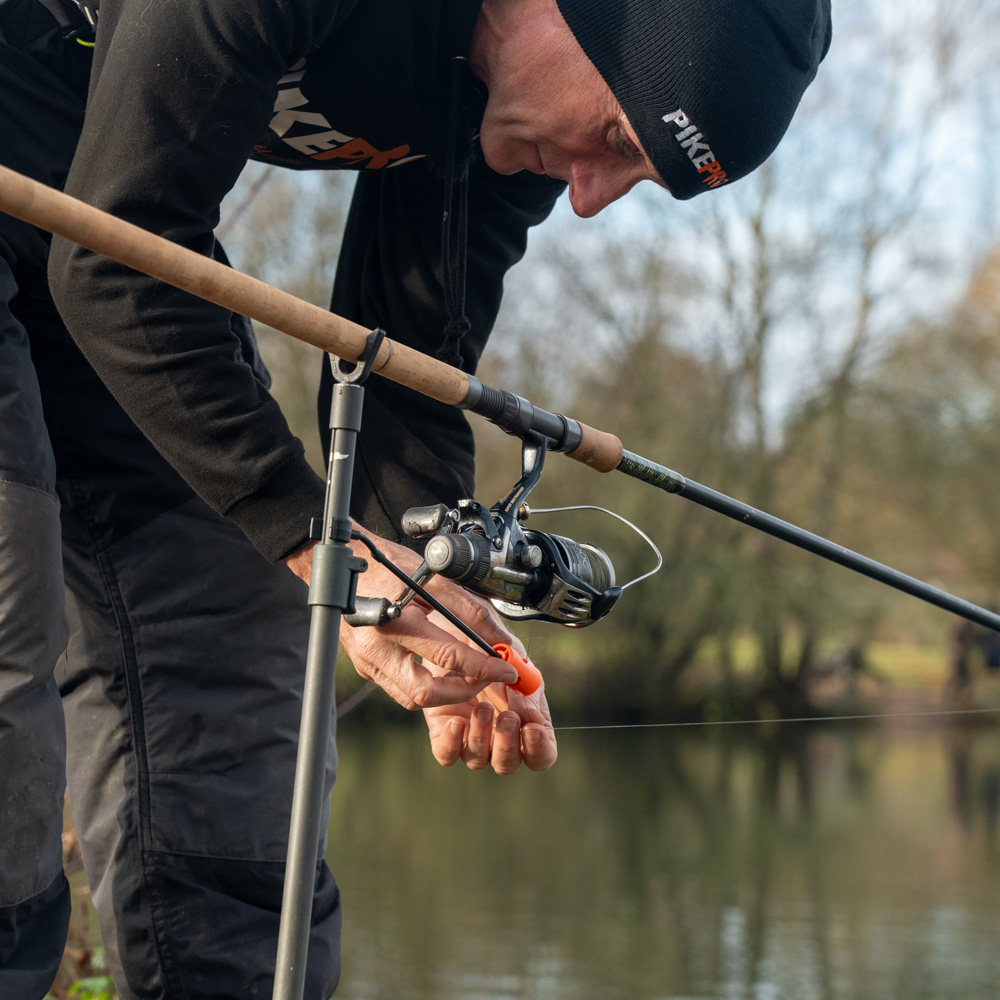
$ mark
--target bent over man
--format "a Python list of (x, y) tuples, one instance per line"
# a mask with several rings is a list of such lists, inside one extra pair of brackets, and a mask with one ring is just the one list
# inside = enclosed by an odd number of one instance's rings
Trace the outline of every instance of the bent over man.
[[(122, 999), (267, 997), (271, 989), (306, 629), (302, 579), (310, 572), (309, 519), (321, 512), (323, 489), (273, 400), (246, 320), (124, 268), (0, 216), (0, 999), (43, 997), (60, 959), (69, 906), (59, 847), (65, 767), (83, 855), (114, 977)], [(335, 311), (474, 372), (499, 308), (503, 277), (565, 187), (577, 214), (591, 216), (646, 178), (681, 198), (726, 187), (758, 165), (776, 146), (829, 43), (829, 0), (141, 0), (0, 0), (0, 162), (197, 251), (224, 259), (213, 235), (221, 203), (249, 157), (298, 169), (351, 169), (359, 173), (332, 300)], [(411, 607), (386, 630), (346, 630), (343, 642), (357, 668), (409, 708), (424, 707), (436, 759), (505, 771), (551, 766), (557, 750), (543, 694), (526, 700), (494, 687), (507, 670)], [(355, 479), (354, 516), (403, 562), (416, 558), (395, 544), (402, 509), (473, 495), (472, 437), (463, 415), (389, 383), (370, 385)], [(318, 858), (306, 995), (328, 998), (339, 973), (339, 900), (333, 877)], [(486, 605), (440, 580), (438, 594), (491, 642), (511, 639)], [(392, 583), (375, 568), (362, 581), (367, 593), (391, 593)]]

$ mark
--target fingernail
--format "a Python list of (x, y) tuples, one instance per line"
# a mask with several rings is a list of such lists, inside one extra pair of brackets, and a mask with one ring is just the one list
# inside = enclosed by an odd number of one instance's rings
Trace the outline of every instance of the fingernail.
[(448, 728), (450, 733), (455, 736), (458, 736), (462, 734), (464, 729), (464, 723), (459, 719), (453, 719), (449, 724)]
[(513, 684), (518, 682), (520, 676), (517, 671), (512, 669), (512, 670), (505, 672), (501, 677), (501, 682), (505, 684)]
[(517, 732), (518, 720), (516, 716), (506, 714), (500, 717), (498, 724), (499, 729), (504, 733), (508, 735), (512, 735)]
[(491, 707), (481, 703), (476, 709), (476, 716), (477, 720), (480, 724), (485, 725), (491, 721), (493, 713)]
[(541, 739), (541, 734), (536, 728), (527, 728), (522, 731), (522, 737), (526, 745), (534, 747), (540, 743)]

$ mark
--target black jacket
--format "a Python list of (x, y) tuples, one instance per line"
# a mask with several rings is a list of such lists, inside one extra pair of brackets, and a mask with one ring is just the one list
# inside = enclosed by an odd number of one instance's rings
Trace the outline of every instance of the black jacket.
[[(453, 57), (466, 55), (479, 4), (470, 0), (102, 0), (86, 119), (65, 189), (79, 198), (201, 253), (212, 254), (220, 204), (250, 156), (299, 169), (355, 169), (360, 174), (341, 255), (333, 303), (334, 310), (368, 327), (381, 326), (394, 338), (434, 354), (446, 316), (442, 295), (440, 226), (445, 183), (441, 175)], [(267, 390), (242, 360), (225, 310), (56, 239), (50, 263), (51, 289), (69, 329), (96, 370), (148, 438), (215, 509), (233, 519), (267, 557), (277, 559), (303, 544), (310, 517), (321, 509), (322, 488)], [(472, 492), (472, 437), (462, 414), (375, 378), (369, 382), (354, 510), (371, 528), (393, 535), (400, 508)], [(547, 215), (564, 185), (532, 174), (501, 177), (479, 160), (471, 164), (467, 310), (473, 329), (463, 344), (464, 367), (473, 371), (498, 311), (504, 273), (524, 252), (527, 229)]]

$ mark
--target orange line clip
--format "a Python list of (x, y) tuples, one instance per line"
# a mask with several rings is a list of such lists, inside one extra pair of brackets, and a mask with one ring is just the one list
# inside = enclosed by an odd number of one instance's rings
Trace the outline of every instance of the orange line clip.
[(506, 685), (525, 695), (531, 695), (541, 686), (542, 678), (540, 671), (514, 651), (512, 647), (503, 643), (496, 643), (492, 648), (503, 660), (515, 668), (519, 677), (517, 683)]

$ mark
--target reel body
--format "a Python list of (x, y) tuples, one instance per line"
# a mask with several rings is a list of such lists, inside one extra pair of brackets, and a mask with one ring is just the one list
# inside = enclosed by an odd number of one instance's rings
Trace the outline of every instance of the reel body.
[(524, 500), (539, 480), (548, 439), (530, 433), (522, 442), (522, 476), (508, 494), (489, 509), (474, 499), (461, 500), (455, 509), (442, 504), (412, 508), (403, 513), (401, 530), (412, 539), (426, 540), (423, 562), (411, 579), (393, 570), (407, 584), (396, 600), (358, 597), (354, 611), (344, 617), (349, 625), (382, 625), (399, 617), (404, 607), (417, 593), (427, 600), (423, 586), (433, 575), (441, 575), (490, 600), (499, 613), (512, 621), (540, 620), (580, 628), (606, 617), (624, 591), (615, 582), (615, 569), (607, 554), (595, 545), (521, 526), (531, 513)]
[(563, 536), (522, 528), (521, 523), (531, 511), (520, 504), (515, 517), (504, 517), (502, 503), (487, 511), (475, 501), (463, 501), (457, 509), (449, 510), (443, 506), (410, 509), (403, 521), (404, 531), (416, 538), (427, 537), (426, 528), (433, 524), (439, 525), (425, 546), (424, 561), (430, 572), (444, 576), (490, 600), (499, 613), (511, 620), (540, 620), (576, 627), (586, 626), (606, 616), (623, 592), (615, 583), (615, 571), (611, 560), (601, 548)]

